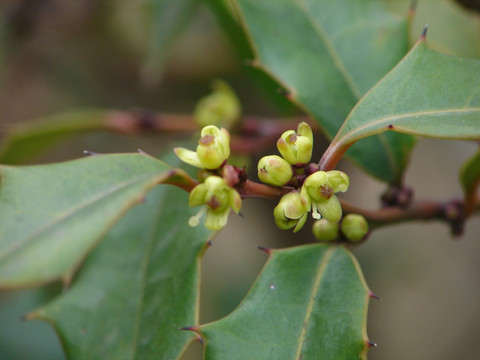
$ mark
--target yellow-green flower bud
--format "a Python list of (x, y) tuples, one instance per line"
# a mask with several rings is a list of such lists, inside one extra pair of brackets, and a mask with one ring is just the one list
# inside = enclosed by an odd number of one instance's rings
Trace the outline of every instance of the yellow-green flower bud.
[(317, 239), (321, 241), (333, 241), (337, 239), (339, 234), (339, 226), (337, 222), (331, 222), (325, 219), (316, 220), (312, 228), (312, 232)]
[(221, 167), (230, 155), (230, 136), (227, 130), (223, 128), (219, 129), (214, 125), (204, 127), (201, 132), (201, 136), (196, 152), (183, 148), (175, 148), (174, 150), (177, 156), (183, 161), (193, 166), (212, 170)]
[(282, 186), (288, 183), (291, 179), (293, 174), (292, 169), (290, 165), (287, 161), (280, 157), (276, 155), (272, 155), (270, 156), (266, 156), (260, 159), (258, 163), (258, 176), (261, 181), (268, 184), (275, 186)]
[(331, 184), (325, 171), (317, 171), (306, 178), (302, 187), (302, 196), (308, 196), (313, 201), (325, 201), (331, 198), (334, 193), (334, 190)]
[(285, 230), (294, 227), (294, 232), (299, 231), (304, 225), (306, 221), (307, 217), (307, 212), (303, 208), (300, 199), (300, 195), (296, 190), (287, 194), (282, 197), (279, 203), (274, 210), (274, 216), (276, 225), (281, 229)]
[(277, 147), (280, 153), (285, 160), (292, 165), (303, 164), (307, 164), (310, 160), (312, 155), (313, 141), (313, 134), (310, 127), (307, 123), (303, 122), (298, 125), (297, 131), (291, 130), (284, 132), (281, 137), (277, 142)]
[(333, 189), (334, 193), (347, 191), (349, 186), (349, 177), (344, 172), (336, 170), (332, 170), (327, 172), (327, 177)]
[(347, 214), (343, 219), (341, 223), (341, 231), (344, 235), (349, 241), (356, 242), (362, 240), (367, 234), (369, 229), (368, 224), (366, 220), (362, 215), (356, 214)]
[(211, 230), (218, 230), (222, 228), (226, 225), (231, 208), (236, 213), (240, 212), (241, 204), (241, 198), (237, 191), (227, 185), (225, 180), (218, 176), (211, 176), (206, 179), (204, 183), (198, 185), (190, 192), (189, 201), (191, 207), (204, 205), (198, 214), (190, 218), (189, 223), (190, 226), (197, 226), (201, 217), (206, 213), (206, 217), (205, 226)]
[(229, 128), (240, 117), (241, 109), (240, 101), (230, 86), (223, 81), (217, 80), (212, 83), (213, 92), (199, 101), (194, 111), (194, 117), (198, 124), (202, 126), (212, 125), (223, 126)]

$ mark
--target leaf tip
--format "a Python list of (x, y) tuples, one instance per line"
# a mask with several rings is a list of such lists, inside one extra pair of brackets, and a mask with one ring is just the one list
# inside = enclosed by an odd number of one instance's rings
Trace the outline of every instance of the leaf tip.
[(387, 129), (391, 130), (395, 127), (394, 126), (393, 124), (389, 124), (387, 127)]
[(99, 153), (86, 150), (85, 151), (84, 149), (83, 154), (89, 156), (94, 156), (99, 155)]
[(180, 327), (179, 330), (192, 331), (198, 334), (199, 326), (197, 325), (193, 326)]
[(370, 340), (366, 340), (366, 344), (367, 348), (377, 347), (378, 345), (374, 342)]
[(271, 249), (266, 247), (260, 246), (257, 247), (257, 248), (262, 251), (266, 253), (268, 255), (272, 254), (271, 253)]
[(374, 293), (370, 291), (369, 296), (369, 297), (377, 300), (381, 300), (381, 297), (378, 296)]
[(282, 88), (278, 88), (277, 91), (278, 93), (282, 95), (289, 100), (292, 100), (294, 96), (293, 96), (292, 92)]
[(25, 314), (20, 317), (20, 320), (23, 322), (35, 319), (36, 318), (36, 314), (34, 312), (30, 312), (30, 313)]
[(72, 283), (74, 274), (76, 269), (76, 267), (75, 267), (72, 269), (66, 274), (61, 278), (62, 286), (63, 284), (62, 291), (63, 292), (65, 292), (69, 290)]
[(260, 66), (260, 62), (256, 59), (245, 59), (243, 62), (244, 65), (247, 66), (257, 68)]
[(421, 41), (425, 41), (427, 32), (428, 30), (428, 24), (425, 24), (424, 28), (423, 29), (419, 40)]

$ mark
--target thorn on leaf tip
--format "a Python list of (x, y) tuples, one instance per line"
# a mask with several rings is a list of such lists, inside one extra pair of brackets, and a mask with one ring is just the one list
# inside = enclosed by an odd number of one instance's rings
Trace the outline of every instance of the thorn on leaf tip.
[(190, 331), (198, 332), (198, 326), (187, 326), (185, 327), (180, 327), (179, 330), (183, 330)]
[(367, 340), (366, 342), (368, 347), (370, 348), (373, 347), (377, 347), (377, 344), (376, 343), (371, 341), (372, 340)]
[(259, 64), (258, 60), (254, 59), (245, 59), (244, 62), (243, 62), (245, 66), (258, 67), (259, 65)]
[(269, 248), (264, 247), (260, 246), (258, 246), (258, 249), (268, 254), (270, 254), (271, 253), (271, 249)]
[(381, 298), (372, 292), (371, 291), (369, 295), (370, 297), (371, 298), (378, 300), (381, 300)]
[(287, 90), (283, 89), (284, 88), (280, 88), (276, 91), (288, 99), (291, 99), (292, 97), (292, 93)]
[(425, 24), (424, 29), (422, 31), (421, 35), (421, 39), (425, 39), (426, 37), (427, 32), (428, 28), (428, 24)]

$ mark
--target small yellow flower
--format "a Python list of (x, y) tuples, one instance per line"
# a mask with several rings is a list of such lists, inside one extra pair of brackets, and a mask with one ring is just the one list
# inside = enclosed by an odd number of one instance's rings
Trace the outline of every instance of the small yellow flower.
[(327, 220), (331, 222), (338, 222), (342, 216), (342, 209), (340, 203), (334, 194), (338, 192), (344, 192), (348, 189), (349, 183), (349, 178), (345, 173), (336, 170), (328, 172), (320, 171), (316, 172), (307, 177), (301, 189), (300, 196), (303, 207), (307, 211), (312, 211), (312, 217), (319, 220), (322, 216)]
[(200, 168), (212, 170), (220, 168), (230, 156), (230, 133), (224, 128), (219, 129), (215, 126), (211, 125), (203, 128), (201, 132), (201, 136), (196, 152), (183, 148), (175, 148), (174, 150), (176, 154), (181, 160), (190, 165)]
[(276, 225), (281, 229), (285, 230), (294, 227), (294, 232), (299, 231), (304, 225), (307, 219), (307, 211), (305, 211), (300, 200), (300, 195), (298, 191), (292, 191), (282, 197), (279, 203), (274, 210), (274, 216)]
[(194, 112), (194, 117), (197, 123), (202, 126), (212, 125), (223, 126), (229, 128), (239, 119), (241, 112), (241, 106), (240, 102), (232, 88), (228, 84), (221, 80), (215, 80), (212, 85), (214, 91), (210, 94), (203, 98), (198, 102)]
[(231, 209), (238, 214), (241, 207), (241, 198), (238, 192), (234, 189), (227, 185), (226, 181), (222, 177), (216, 176), (209, 176), (204, 183), (198, 185), (190, 192), (189, 201), (189, 205), (193, 207), (198, 206), (203, 206), (197, 214), (189, 219), (189, 225), (193, 227), (197, 226), (202, 216), (206, 213), (205, 226), (211, 230), (219, 230), (225, 226)]
[(281, 137), (277, 142), (277, 148), (284, 159), (291, 165), (306, 164), (310, 161), (312, 155), (313, 143), (313, 134), (310, 127), (307, 123), (303, 122), (297, 126), (297, 131), (291, 130), (284, 132)]

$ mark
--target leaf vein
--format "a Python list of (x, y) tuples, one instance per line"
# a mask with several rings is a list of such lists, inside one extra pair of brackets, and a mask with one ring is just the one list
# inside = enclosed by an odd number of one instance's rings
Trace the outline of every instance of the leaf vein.
[(314, 283), (311, 294), (311, 297), (308, 304), (301, 332), (298, 343), (297, 353), (295, 358), (299, 360), (301, 359), (301, 353), (305, 339), (307, 331), (307, 324), (310, 318), (315, 302), (322, 278), (325, 272), (325, 269), (328, 264), (329, 260), (336, 248), (332, 246), (326, 252), (319, 264), (317, 274), (315, 278)]
[(54, 228), (77, 213), (85, 209), (103, 199), (137, 182), (152, 177), (149, 175), (130, 180), (119, 184), (116, 186), (110, 188), (106, 191), (84, 202), (64, 213), (43, 227), (37, 230), (22, 240), (16, 242), (6, 249), (0, 254), (0, 261), (10, 254), (27, 245), (40, 235), (45, 233)]

